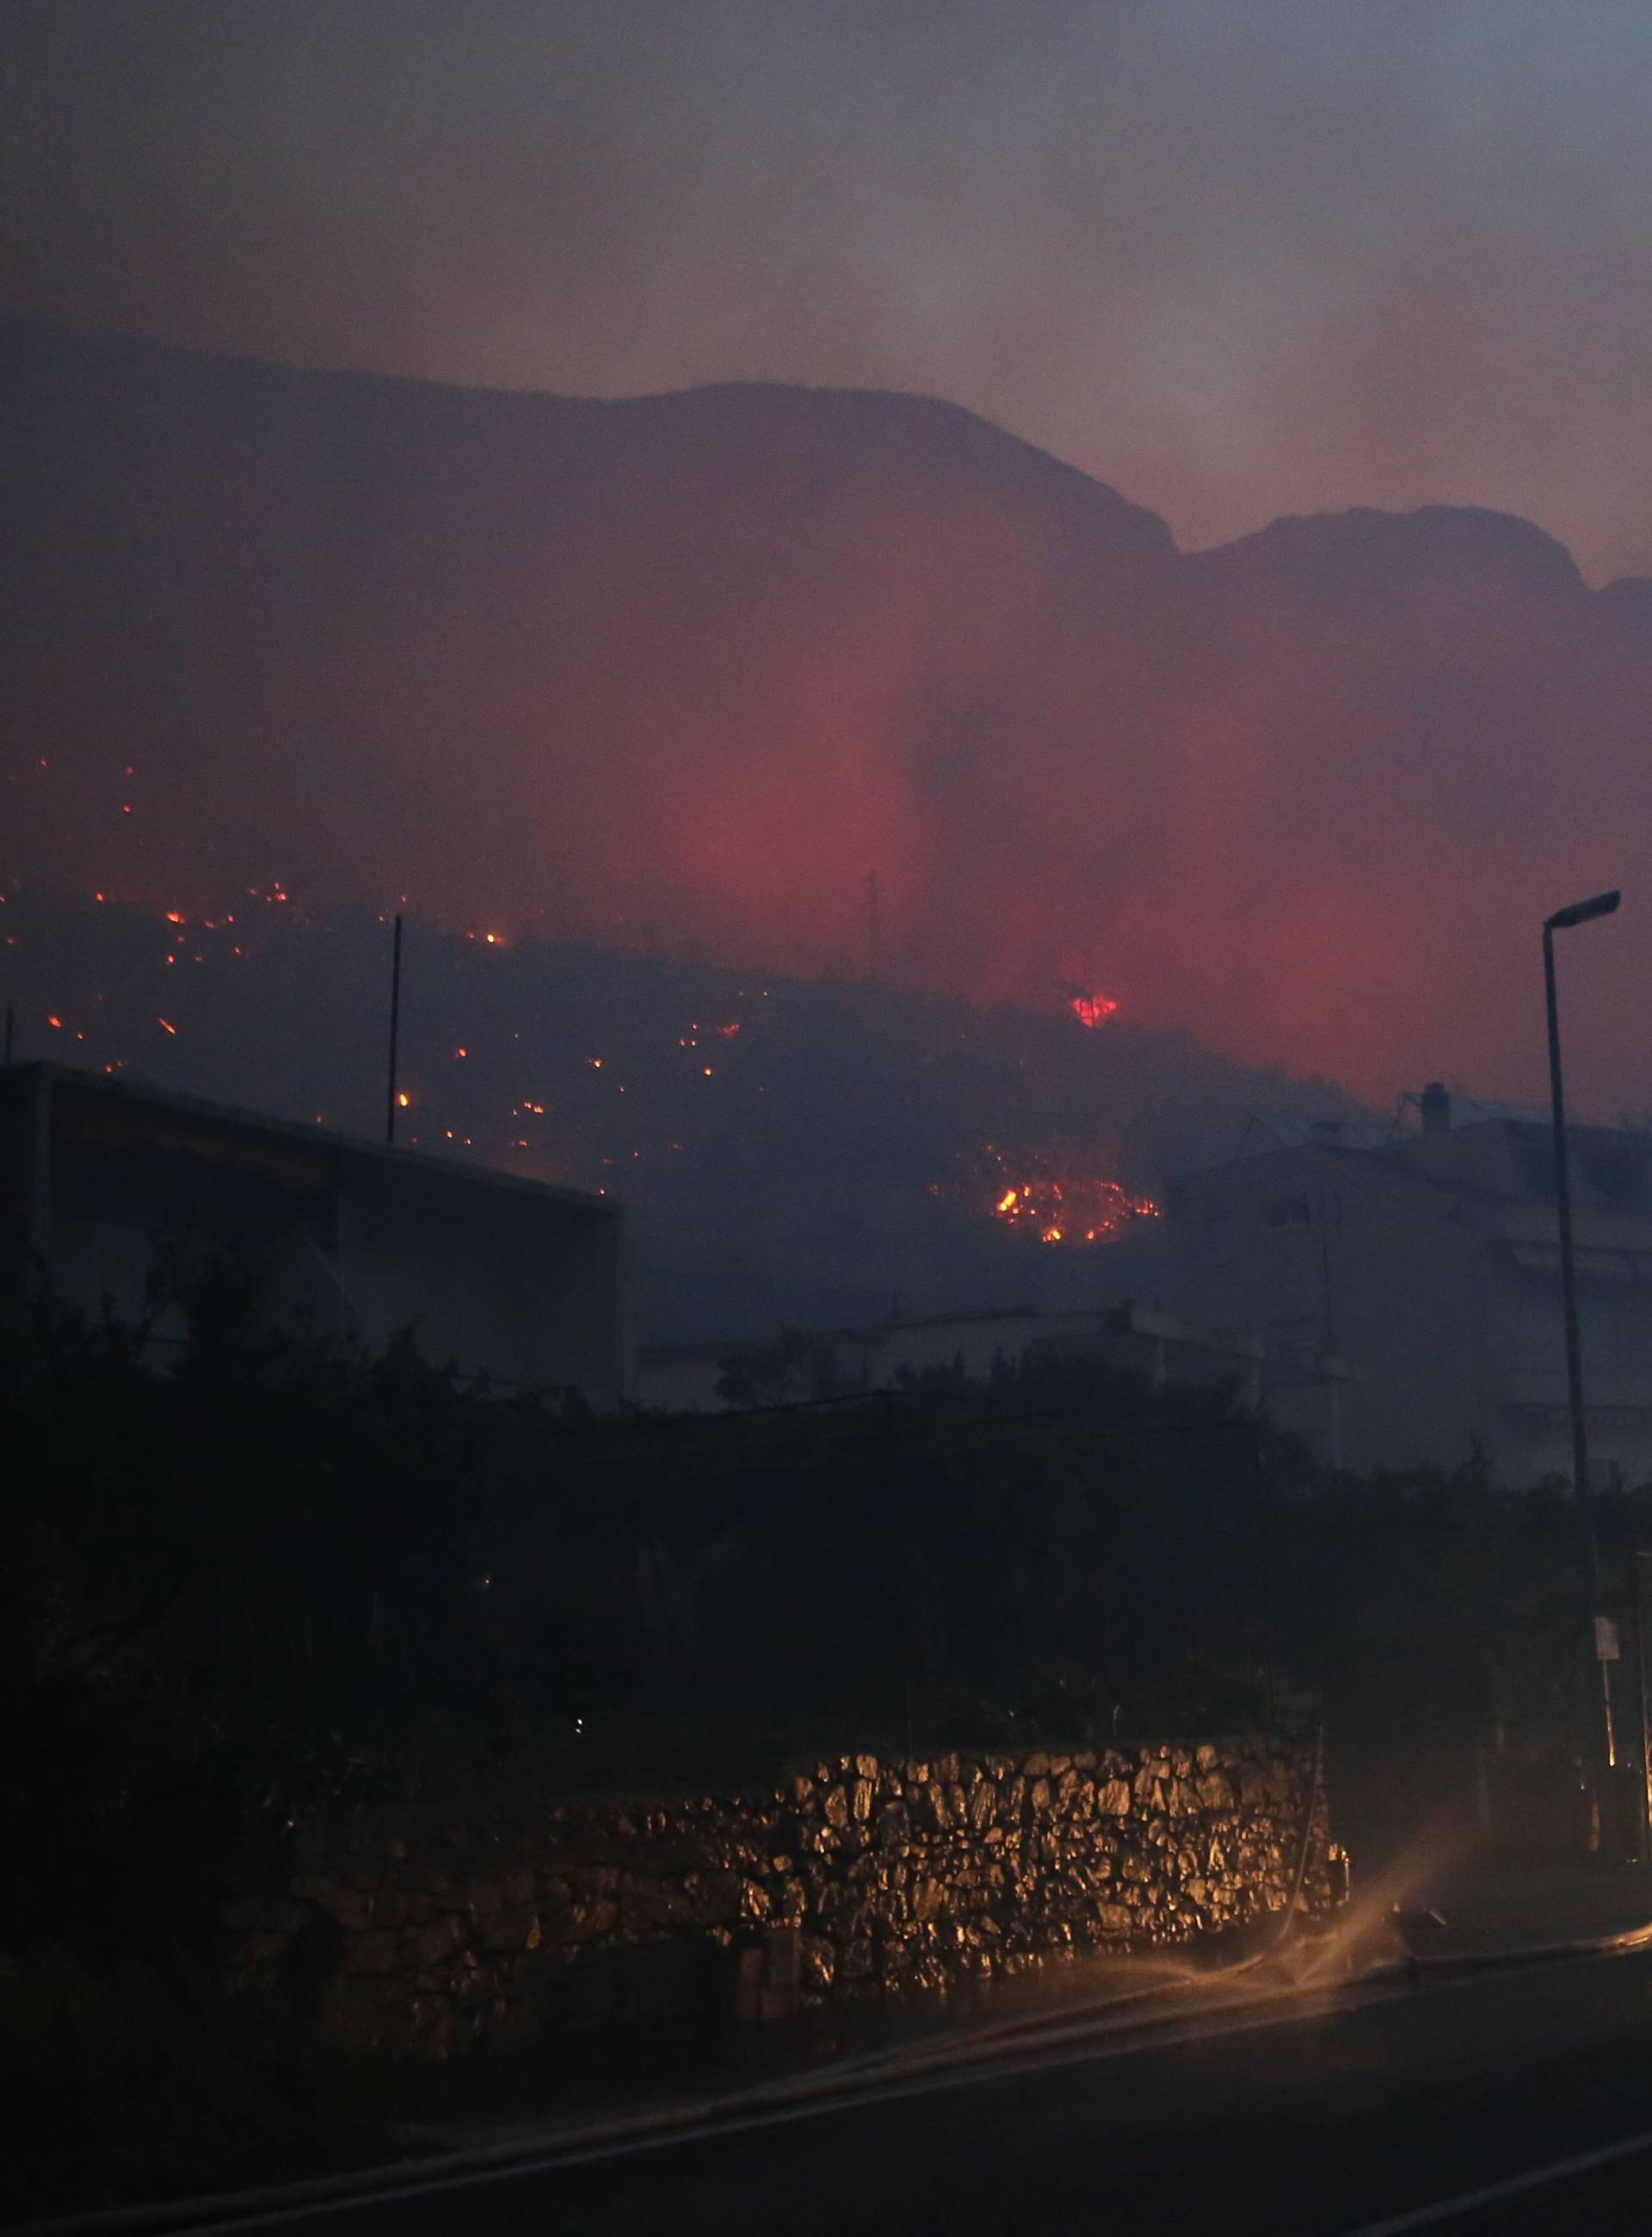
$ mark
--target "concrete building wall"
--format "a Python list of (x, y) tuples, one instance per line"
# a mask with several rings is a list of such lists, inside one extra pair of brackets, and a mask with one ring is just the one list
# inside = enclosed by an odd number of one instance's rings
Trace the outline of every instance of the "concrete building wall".
[[(405, 1330), (428, 1359), (506, 1384), (578, 1388), (595, 1407), (615, 1403), (625, 1383), (623, 1241), (618, 1207), (602, 1200), (175, 1098), (147, 1095), (54, 1068), (30, 1067), (0, 1078), (0, 1250), (5, 1253), (1, 1307), (17, 1309), (32, 1276), (69, 1305), (134, 1323), (147, 1318), (170, 1270), (230, 1245), (257, 1268), (266, 1319), (324, 1341), (353, 1340), (375, 1352)], [(151, 1322), (157, 1348), (182, 1342), (186, 1327), (175, 1305)]]
[[(1343, 1462), (1358, 1468), (1457, 1463), (1482, 1442), (1500, 1474), (1517, 1482), (1571, 1469), (1551, 1148), (1540, 1125), (1499, 1121), (1436, 1131), (1378, 1150), (1324, 1141), (1268, 1151), (1177, 1179), (1166, 1195), (1170, 1295), (1180, 1310), (1282, 1341), (1291, 1329), (1310, 1330), (1345, 1360), (1349, 1378), (1338, 1393), (1278, 1394), (1274, 1411), (1331, 1458), (1332, 1402)], [(1652, 1147), (1616, 1130), (1580, 1130), (1574, 1158), (1580, 1308), (1592, 1451), (1602, 1476), (1614, 1467), (1629, 1481), (1652, 1476)]]
[(990, 1376), (996, 1360), (1018, 1360), (1032, 1347), (1039, 1330), (1040, 1316), (1029, 1310), (891, 1323), (820, 1337), (816, 1379), (821, 1395), (842, 1395), (890, 1388), (902, 1374), (915, 1376), (961, 1365), (966, 1373), (977, 1380)]
[(340, 1185), (338, 1238), (322, 1256), (370, 1345), (381, 1345), (400, 1329), (409, 1329), (423, 1354), (506, 1382), (574, 1384), (595, 1403), (612, 1403), (620, 1382), (620, 1223), (605, 1207), (476, 1191), (464, 1177), (434, 1186), (423, 1171), (375, 1162), (347, 1174)]
[[(1029, 1309), (943, 1316), (804, 1335), (775, 1402), (796, 1402), (848, 1396), (893, 1388), (902, 1374), (962, 1364), (969, 1376), (985, 1378), (998, 1358), (1014, 1360), (1025, 1355), (1051, 1321)], [(638, 1364), (638, 1393), (644, 1403), (670, 1411), (725, 1411), (727, 1402), (717, 1392), (724, 1359), (777, 1350), (778, 1344), (732, 1341), (702, 1345), (668, 1347), (644, 1355)]]
[(1278, 1391), (1272, 1402), (1277, 1417), (1329, 1457), (1357, 1468), (1411, 1466), (1424, 1459), (1462, 1460), (1486, 1413), (1484, 1300), (1476, 1275), (1474, 1236), (1442, 1212), (1432, 1190), (1357, 1153), (1313, 1148), (1267, 1153), (1178, 1181), (1167, 1200), (1171, 1299), (1188, 1315), (1259, 1336), (1267, 1344), (1314, 1343), (1347, 1361), (1348, 1380), (1334, 1387)]
[[(1157, 1310), (1127, 1302), (1092, 1311), (1042, 1313), (1032, 1308), (883, 1323), (802, 1337), (779, 1387), (764, 1383), (763, 1402), (819, 1402), (895, 1389), (905, 1376), (960, 1367), (974, 1380), (989, 1378), (997, 1363), (1037, 1359), (1095, 1363), (1140, 1376), (1150, 1385), (1231, 1383), (1252, 1405), (1280, 1388), (1304, 1386), (1324, 1392), (1341, 1376), (1340, 1363), (1322, 1356), (1317, 1344), (1270, 1345), (1216, 1328), (1192, 1325)], [(644, 1356), (638, 1365), (638, 1390), (645, 1403), (668, 1410), (719, 1411), (728, 1403), (718, 1392), (722, 1359), (764, 1349), (763, 1346), (681, 1347)]]

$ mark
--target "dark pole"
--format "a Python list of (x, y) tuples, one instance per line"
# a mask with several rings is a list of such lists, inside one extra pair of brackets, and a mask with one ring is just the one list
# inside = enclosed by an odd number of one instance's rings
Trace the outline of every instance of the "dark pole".
[(1652, 1554), (1642, 1549), (1635, 1554), (1635, 1621), (1639, 1678), (1642, 1800), (1642, 1862), (1652, 1863), (1652, 1659), (1649, 1655), (1649, 1626), (1652, 1626)]
[(5, 1066), (10, 1067), (13, 1060), (15, 1009), (13, 1006), (8, 1004), (4, 1017), (3, 1059)]
[(398, 1102), (398, 1062), (403, 919), (398, 913), (393, 921), (392, 983), (386, 1122), (386, 1138), (387, 1145), (394, 1145)]
[[(1559, 1238), (1575, 1495), (1586, 1514), (1589, 1512), (1590, 1484), (1582, 1373), (1580, 1332), (1576, 1303), (1575, 1259), (1571, 1219), (1568, 1151), (1552, 928), (1544, 925), (1543, 954)], [(1598, 1553), (1590, 1528), (1591, 1583), (1598, 1598), (1600, 1578)]]
[[(1583, 1541), (1590, 1599), (1590, 1646), (1599, 1670), (1601, 1723), (1598, 1739), (1603, 1774), (1616, 1767), (1616, 1746), (1609, 1657), (1601, 1651), (1609, 1642), (1602, 1626), (1602, 1570), (1592, 1501), (1582, 1368), (1553, 934), (1616, 910), (1621, 895), (1615, 890), (1555, 913), (1543, 925), (1543, 954), (1560, 1254), (1575, 1491)], [(1596, 1779), (1596, 1804), (1601, 1839), (1609, 1838), (1606, 1820), (1608, 1789), (1603, 1775)]]

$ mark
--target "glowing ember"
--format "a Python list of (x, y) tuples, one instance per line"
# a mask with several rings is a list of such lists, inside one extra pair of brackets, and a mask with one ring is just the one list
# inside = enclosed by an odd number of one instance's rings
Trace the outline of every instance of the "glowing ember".
[(1100, 1026), (1119, 1009), (1117, 1000), (1098, 994), (1076, 994), (1071, 998), (1069, 1005), (1072, 1013), (1084, 1026), (1092, 1028)]
[[(983, 1155), (981, 1171), (993, 1179), (992, 1217), (1047, 1245), (1107, 1244), (1118, 1241), (1134, 1224), (1160, 1217), (1160, 1206), (1151, 1198), (1133, 1193), (1119, 1181), (1088, 1174), (1079, 1159), (1043, 1155), (1014, 1159), (994, 1146)], [(1023, 1177), (1005, 1186), (1012, 1173)]]

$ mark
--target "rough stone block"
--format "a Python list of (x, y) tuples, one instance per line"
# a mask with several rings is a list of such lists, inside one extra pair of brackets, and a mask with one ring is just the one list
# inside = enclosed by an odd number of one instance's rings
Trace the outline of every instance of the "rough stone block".
[(221, 1899), (216, 1906), (216, 1924), (228, 1933), (288, 1932), (301, 1925), (309, 1915), (307, 1907), (299, 1904), (280, 1904), (278, 1900), (257, 1896)]
[(305, 1874), (294, 1878), (289, 1891), (294, 1899), (312, 1904), (348, 1931), (364, 1931), (372, 1922), (373, 1906), (367, 1893), (323, 1876)]
[(342, 1952), (342, 1969), (347, 1975), (383, 1975), (393, 1971), (400, 1953), (400, 1937), (392, 1930), (376, 1928), (348, 1937)]
[(408, 1888), (391, 1886), (381, 1889), (373, 1907), (374, 1925), (390, 1928), (402, 1928), (427, 1923), (434, 1914), (434, 1901), (431, 1896)]
[(614, 1897), (597, 1897), (586, 1901), (575, 1900), (557, 1920), (553, 1930), (549, 1920), (541, 1921), (545, 1941), (553, 1939), (563, 1944), (586, 1944), (598, 1942), (615, 1933), (620, 1923), (620, 1907)]
[(448, 1963), (467, 1943), (471, 1928), (461, 1914), (444, 1912), (423, 1927), (414, 1929), (405, 1936), (402, 1947), (407, 1962), (420, 1967), (439, 1968)]
[(283, 1957), (290, 1946), (289, 1936), (268, 1930), (221, 1934), (217, 1942), (218, 1965), (229, 1971), (266, 1973)]
[(476, 1947), (486, 1953), (538, 1950), (543, 1938), (540, 1917), (528, 1905), (506, 1906), (476, 1919), (474, 1937)]

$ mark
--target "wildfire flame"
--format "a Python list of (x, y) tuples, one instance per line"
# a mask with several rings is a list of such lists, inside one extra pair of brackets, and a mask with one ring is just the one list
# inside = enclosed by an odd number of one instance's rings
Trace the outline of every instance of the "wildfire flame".
[(1069, 1007), (1080, 1024), (1088, 1028), (1099, 1027), (1109, 1017), (1116, 1013), (1120, 1006), (1116, 1000), (1095, 993), (1079, 993), (1070, 998)]
[[(991, 1214), (1008, 1226), (1037, 1237), (1044, 1244), (1103, 1244), (1117, 1242), (1135, 1223), (1160, 1217), (1160, 1206), (1150, 1198), (1134, 1193), (1120, 1181), (1087, 1173), (1069, 1162), (1039, 1157), (1013, 1160), (995, 1148), (988, 1151), (984, 1162), (1007, 1184), (997, 1187)], [(1024, 1177), (1009, 1183), (1012, 1171)]]

